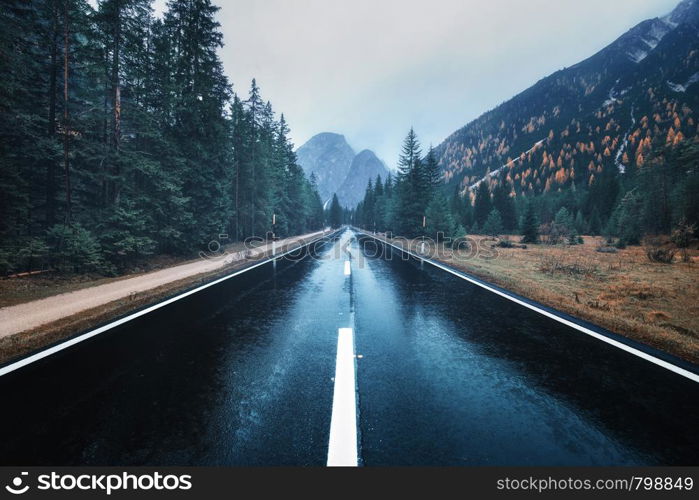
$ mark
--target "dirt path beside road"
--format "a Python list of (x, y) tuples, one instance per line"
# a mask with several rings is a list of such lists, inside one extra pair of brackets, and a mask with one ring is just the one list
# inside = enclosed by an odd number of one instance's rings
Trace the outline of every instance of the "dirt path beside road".
[[(246, 260), (259, 258), (272, 250), (272, 242), (244, 252), (239, 252), (214, 259), (202, 259), (160, 270), (100, 285), (11, 306), (0, 308), (0, 339), (47, 325), (118, 300), (129, 298), (148, 291), (157, 289), (165, 285), (201, 275), (205, 275)], [(318, 232), (275, 242), (278, 249), (321, 236), (324, 232)]]

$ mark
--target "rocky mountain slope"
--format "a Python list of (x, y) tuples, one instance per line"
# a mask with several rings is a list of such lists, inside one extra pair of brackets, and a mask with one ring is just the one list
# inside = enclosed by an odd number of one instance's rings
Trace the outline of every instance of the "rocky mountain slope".
[(355, 153), (342, 135), (331, 133), (321, 133), (313, 137), (297, 150), (297, 161), (309, 178), (313, 175), (316, 180), (319, 194), (324, 202), (336, 192), (345, 180), (350, 170)]
[(307, 176), (314, 176), (318, 186), (319, 193), (324, 203), (332, 199), (333, 194), (337, 194), (341, 205), (352, 209), (362, 200), (369, 180), (375, 180), (377, 176), (381, 176), (385, 181), (388, 175), (388, 171), (384, 163), (370, 150), (363, 150), (357, 156), (342, 135), (331, 133), (322, 133), (313, 137), (297, 150), (297, 159)]
[(337, 192), (339, 201), (342, 206), (353, 208), (364, 198), (367, 185), (370, 180), (375, 181), (378, 175), (385, 181), (388, 175), (388, 171), (384, 163), (370, 150), (364, 150), (356, 155), (351, 165), (350, 170), (344, 182), (339, 188)]

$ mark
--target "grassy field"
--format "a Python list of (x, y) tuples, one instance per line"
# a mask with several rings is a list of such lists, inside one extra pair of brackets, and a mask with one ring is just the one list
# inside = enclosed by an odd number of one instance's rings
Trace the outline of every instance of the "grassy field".
[[(546, 305), (601, 326), (609, 330), (665, 351), (692, 362), (699, 363), (699, 251), (689, 250), (689, 262), (682, 262), (678, 256), (673, 264), (654, 263), (649, 260), (643, 247), (629, 247), (614, 253), (601, 253), (596, 250), (603, 244), (602, 238), (584, 237), (585, 244), (573, 246), (528, 245), (526, 249), (516, 248), (491, 248), (484, 254), (489, 257), (495, 249), (497, 256), (493, 258), (476, 257), (467, 259), (450, 257), (448, 253), (440, 254), (439, 259), (478, 277)], [(518, 241), (519, 237), (511, 237), (512, 242)]]

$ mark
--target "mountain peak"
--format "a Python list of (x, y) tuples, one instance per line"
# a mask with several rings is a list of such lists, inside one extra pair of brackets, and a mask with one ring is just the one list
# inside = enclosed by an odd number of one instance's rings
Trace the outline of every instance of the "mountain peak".
[(682, 0), (671, 13), (660, 19), (673, 26), (676, 26), (685, 22), (689, 22), (693, 23), (699, 20), (699, 0)]
[(355, 159), (359, 158), (363, 160), (374, 158), (377, 158), (374, 152), (368, 149), (364, 149), (358, 153)]
[(622, 35), (614, 42), (600, 52), (605, 59), (609, 54), (614, 54), (622, 59), (638, 64), (648, 57), (656, 48), (666, 36), (674, 31), (681, 25), (699, 25), (699, 0), (684, 0), (675, 7), (672, 12), (662, 17), (654, 18), (643, 21)]
[(337, 190), (343, 182), (348, 173), (355, 154), (343, 135), (329, 132), (324, 132), (314, 136), (297, 150), (297, 160), (307, 176), (315, 175), (318, 191), (323, 200), (330, 198)]
[(315, 141), (342, 141), (346, 142), (344, 135), (338, 133), (330, 132), (324, 132), (317, 134), (311, 138), (308, 142)]
[(323, 132), (314, 136), (297, 150), (297, 159), (307, 176), (314, 175), (317, 181), (318, 191), (322, 199), (326, 203), (332, 198), (333, 194), (337, 194), (341, 204), (346, 207), (353, 208), (363, 198), (368, 181), (373, 180), (379, 175), (385, 180), (388, 175), (388, 171), (384, 163), (376, 155), (372, 150), (364, 149), (356, 155), (345, 139), (344, 135), (328, 132)]

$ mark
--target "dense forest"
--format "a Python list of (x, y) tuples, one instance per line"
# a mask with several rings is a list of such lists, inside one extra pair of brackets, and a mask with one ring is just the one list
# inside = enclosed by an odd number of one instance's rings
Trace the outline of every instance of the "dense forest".
[(460, 237), (466, 234), (503, 235), (521, 234), (523, 242), (579, 243), (581, 235), (603, 235), (618, 246), (640, 244), (645, 236), (674, 234), (689, 237), (699, 229), (699, 144), (696, 140), (670, 141), (646, 150), (647, 161), (622, 175), (614, 174), (601, 175), (597, 182), (578, 184), (572, 181), (567, 189), (545, 190), (540, 193), (517, 192), (508, 177), (484, 181), (472, 186), (463, 197), (461, 189), (450, 187), (444, 182), (433, 148), (423, 157), (415, 131), (411, 129), (403, 144), (397, 177), (369, 182), (364, 199), (349, 217), (355, 224), (368, 229), (411, 238), (425, 236), (436, 239), (440, 233), (447, 237)]
[(186, 255), (227, 233), (229, 241), (268, 234), (275, 213), (277, 236), (300, 234), (323, 226), (323, 208), (312, 179), (307, 179), (297, 164), (284, 115), (276, 117), (270, 103), (264, 100), (254, 79), (247, 95), (238, 95), (225, 75), (217, 51), (224, 44), (215, 15), (217, 8), (208, 0), (171, 0), (162, 18), (154, 16), (150, 0), (101, 0), (95, 9), (84, 0), (4, 0), (0, 20), (0, 273), (49, 268), (69, 271), (115, 273), (152, 254)]

